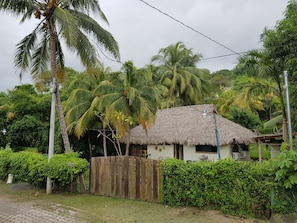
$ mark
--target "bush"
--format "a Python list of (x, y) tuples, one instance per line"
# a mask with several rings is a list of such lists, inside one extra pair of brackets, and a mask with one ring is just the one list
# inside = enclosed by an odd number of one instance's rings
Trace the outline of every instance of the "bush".
[(240, 162), (229, 159), (221, 160), (215, 163), (209, 162), (196, 162), (186, 163), (172, 159), (168, 159), (163, 162), (162, 170), (163, 174), (162, 196), (161, 201), (171, 206), (189, 206), (202, 207), (207, 205), (211, 205), (221, 210), (223, 213), (235, 215), (264, 215), (270, 208), (270, 197), (272, 189), (272, 168), (266, 168), (266, 165), (261, 166), (251, 162)]
[[(289, 150), (283, 149), (282, 151), (275, 161), (274, 164), (275, 172), (276, 170), (275, 177), (276, 185), (274, 189), (273, 197), (272, 210), (279, 213), (289, 213), (295, 211), (297, 208), (296, 198), (297, 196), (297, 172), (296, 174), (297, 166), (297, 150)], [(282, 147), (286, 147), (285, 143)]]
[(51, 178), (55, 185), (59, 187), (61, 186), (65, 188), (65, 187), (69, 185), (81, 174), (86, 171), (89, 166), (89, 164), (87, 160), (79, 158), (79, 154), (74, 152), (67, 152), (69, 153), (61, 154), (55, 154), (51, 159), (47, 166), (46, 164), (45, 171), (46, 175)]
[(88, 162), (84, 159), (79, 158), (79, 154), (72, 152), (64, 154), (55, 154), (48, 163), (48, 158), (39, 153), (23, 151), (14, 153), (10, 148), (6, 148), (8, 149), (0, 150), (0, 179), (6, 181), (8, 174), (13, 174), (13, 182), (27, 182), (34, 186), (39, 187), (45, 187), (46, 183), (46, 178), (50, 177), (52, 181), (56, 184), (64, 187), (69, 185), (76, 179), (78, 175), (84, 172), (89, 166)]
[(6, 180), (7, 177), (9, 173), (10, 167), (10, 162), (11, 164), (10, 157), (11, 157), (13, 153), (11, 149), (9, 148), (4, 149), (0, 150), (0, 180)]

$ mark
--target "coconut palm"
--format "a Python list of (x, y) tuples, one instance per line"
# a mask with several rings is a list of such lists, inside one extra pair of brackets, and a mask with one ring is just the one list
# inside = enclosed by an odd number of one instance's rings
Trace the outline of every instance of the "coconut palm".
[[(58, 114), (64, 145), (66, 151), (70, 150), (70, 146), (60, 99), (59, 88), (56, 81), (59, 76), (63, 76), (64, 72), (64, 57), (62, 49), (62, 44), (61, 40), (64, 39), (66, 46), (77, 53), (81, 60), (82, 64), (88, 67), (96, 65), (97, 59), (97, 55), (96, 44), (101, 45), (115, 57), (118, 58), (119, 54), (118, 46), (112, 35), (100, 26), (89, 14), (99, 15), (104, 22), (108, 22), (99, 5), (97, 0), (31, 0), (24, 1), (16, 0), (0, 0), (0, 11), (9, 12), (17, 16), (22, 16), (21, 23), (29, 19), (33, 16), (40, 21), (33, 31), (22, 39), (17, 45), (17, 49), (15, 57), (15, 66), (21, 69), (21, 76), (23, 71), (29, 68), (33, 78), (36, 77), (47, 69), (49, 61), (53, 80), (53, 95), (52, 100), (57, 102)], [(88, 38), (89, 33), (92, 37), (92, 43)]]
[[(98, 112), (96, 106), (97, 95), (95, 94), (96, 90), (101, 82), (105, 80), (105, 76), (110, 72), (110, 69), (101, 65), (97, 67), (90, 68), (84, 73), (78, 75), (71, 83), (69, 88), (74, 90), (72, 90), (69, 98), (65, 103), (65, 109), (64, 107), (66, 113), (65, 118), (68, 132), (72, 134), (73, 132), (78, 138), (82, 137), (89, 128), (94, 128), (101, 129), (101, 126), (97, 126), (101, 120), (98, 120), (97, 116)], [(107, 156), (107, 151), (105, 138), (103, 135), (103, 143), (104, 155)]]
[(162, 84), (168, 88), (168, 95), (170, 99), (176, 100), (181, 99), (183, 100), (182, 104), (197, 104), (201, 99), (203, 93), (207, 92), (208, 88), (208, 83), (202, 79), (199, 71), (194, 65), (200, 60), (201, 56), (200, 54), (193, 54), (192, 50), (186, 48), (182, 42), (178, 42), (174, 45), (169, 45), (168, 47), (160, 49), (159, 54), (152, 57), (152, 63), (157, 62), (161, 66), (159, 66), (161, 75), (160, 79)]
[[(128, 133), (131, 126), (134, 122), (142, 125), (145, 129), (154, 122), (155, 114), (159, 105), (159, 97), (158, 92), (152, 82), (152, 73), (145, 69), (137, 69), (130, 60), (124, 63), (119, 73), (113, 73), (108, 75), (106, 80), (101, 82), (95, 92), (97, 96), (96, 103), (97, 110), (103, 115), (104, 119), (108, 121), (117, 131), (118, 137), (120, 137)], [(129, 149), (128, 151), (129, 144), (126, 148), (126, 155), (128, 155)]]

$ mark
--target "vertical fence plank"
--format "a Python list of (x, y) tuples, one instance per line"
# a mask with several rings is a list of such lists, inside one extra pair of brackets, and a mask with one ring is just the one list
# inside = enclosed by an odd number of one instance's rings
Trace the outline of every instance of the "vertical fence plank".
[(146, 200), (147, 198), (147, 189), (146, 185), (147, 187), (146, 180), (147, 180), (146, 176), (147, 160), (148, 159), (145, 159), (141, 158), (140, 161), (141, 159), (140, 168), (140, 199), (142, 200)]
[(130, 157), (129, 160), (129, 181), (128, 188), (129, 198), (132, 199), (136, 199), (136, 158), (132, 157)]
[(160, 198), (161, 187), (162, 183), (162, 161), (158, 160), (156, 162), (156, 178), (155, 185), (156, 183), (155, 190), (155, 201), (158, 202)]
[(140, 181), (141, 181), (140, 177), (140, 173), (141, 159), (136, 159), (136, 199), (140, 199), (140, 189), (141, 185)]
[(105, 178), (104, 167), (105, 160), (104, 158), (102, 159), (97, 159), (100, 161), (99, 164), (99, 195), (105, 195), (105, 189), (104, 176)]
[(111, 186), (112, 186), (111, 191), (111, 193), (112, 191), (111, 196), (116, 196), (116, 188), (117, 180), (116, 182), (117, 174), (116, 158), (117, 157), (113, 157), (109, 158), (111, 159), (111, 167), (110, 165), (112, 177)]
[(95, 177), (96, 172), (95, 167), (95, 159), (93, 156), (91, 159), (91, 173), (90, 178), (91, 178), (90, 182), (91, 182), (90, 188), (90, 192), (93, 193), (95, 193), (95, 182), (94, 182), (96, 179), (96, 175)]
[(95, 164), (95, 169), (96, 173), (95, 174), (95, 192), (98, 193), (99, 193), (99, 172), (100, 168), (99, 167), (100, 163), (100, 159), (96, 159)]
[(110, 169), (111, 163), (111, 159), (108, 157), (106, 157), (105, 160), (106, 161), (105, 164), (104, 169), (106, 176), (105, 180), (106, 188), (105, 186), (106, 196), (111, 196), (111, 167)]
[(148, 201), (152, 201), (153, 199), (153, 187), (152, 182), (153, 184), (152, 173), (153, 165), (152, 160), (148, 159), (147, 158), (146, 174), (146, 189), (147, 193), (146, 198)]
[(128, 187), (129, 183), (128, 185), (129, 177), (129, 158), (130, 157), (127, 156), (123, 157), (122, 172), (122, 192), (121, 197), (125, 198), (129, 198), (129, 196), (128, 191), (129, 191)]

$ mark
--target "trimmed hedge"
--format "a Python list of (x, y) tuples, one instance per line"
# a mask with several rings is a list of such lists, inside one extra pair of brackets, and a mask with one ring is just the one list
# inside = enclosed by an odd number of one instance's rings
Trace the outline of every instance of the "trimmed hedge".
[(290, 207), (291, 203), (287, 199), (288, 196), (295, 197), (297, 193), (292, 190), (285, 189), (280, 182), (276, 180), (276, 174), (280, 168), (277, 164), (283, 163), (283, 160), (269, 161), (265, 162), (261, 165), (257, 162), (241, 162), (230, 159), (221, 160), (215, 163), (211, 162), (194, 162), (186, 163), (182, 161), (174, 159), (167, 159), (162, 163), (163, 178), (161, 202), (171, 206), (191, 206), (198, 207), (211, 206), (222, 211), (223, 213), (242, 216), (242, 215), (262, 217), (269, 217), (271, 210), (279, 213), (293, 211), (296, 206)]
[(70, 185), (78, 176), (80, 174), (86, 171), (89, 166), (89, 164), (87, 160), (79, 158), (79, 153), (70, 152), (65, 154), (55, 154), (48, 163), (48, 157), (38, 153), (22, 151), (14, 153), (11, 149), (7, 148), (9, 149), (0, 150), (0, 180), (6, 180), (8, 175), (12, 173), (14, 182), (27, 182), (37, 187), (44, 187), (46, 184), (46, 180), (47, 176), (50, 177), (54, 184), (59, 186), (66, 187)]

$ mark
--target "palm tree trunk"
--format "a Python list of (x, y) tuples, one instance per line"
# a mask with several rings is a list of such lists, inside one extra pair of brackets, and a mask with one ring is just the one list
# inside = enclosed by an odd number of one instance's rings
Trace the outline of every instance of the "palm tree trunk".
[(64, 145), (65, 152), (70, 152), (71, 150), (69, 138), (67, 133), (67, 129), (64, 115), (62, 106), (61, 101), (59, 90), (58, 86), (55, 97), (56, 95), (56, 101), (58, 113), (59, 122), (61, 131), (61, 133)]
[[(54, 90), (53, 94), (55, 94), (58, 113), (58, 115), (60, 126), (62, 137), (64, 144), (65, 152), (69, 152), (70, 150), (70, 144), (67, 132), (65, 120), (62, 108), (58, 84), (54, 81), (53, 85), (55, 90)], [(57, 75), (56, 56), (56, 46), (57, 36), (55, 31), (54, 26), (50, 21), (47, 22), (48, 26), (50, 35), (50, 60), (52, 76), (53, 80), (58, 80), (57, 79)]]

